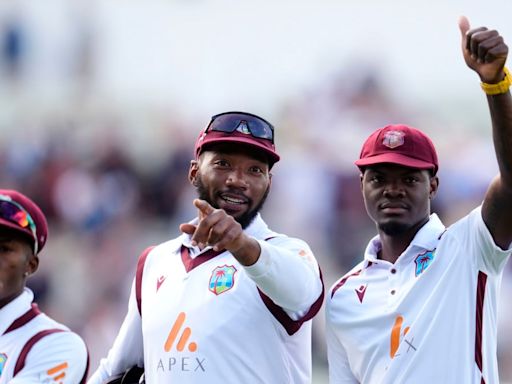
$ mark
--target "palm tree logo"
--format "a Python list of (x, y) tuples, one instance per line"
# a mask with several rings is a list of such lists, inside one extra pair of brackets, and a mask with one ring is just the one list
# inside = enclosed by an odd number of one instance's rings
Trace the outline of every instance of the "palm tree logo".
[(418, 276), (425, 271), (434, 259), (435, 253), (435, 249), (431, 251), (426, 251), (423, 253), (418, 255), (415, 260), (416, 266), (415, 274), (416, 278)]
[(235, 282), (235, 276), (237, 269), (232, 265), (224, 265), (222, 266), (217, 266), (212, 272), (209, 283), (209, 290), (216, 295), (218, 295), (227, 291), (233, 287)]

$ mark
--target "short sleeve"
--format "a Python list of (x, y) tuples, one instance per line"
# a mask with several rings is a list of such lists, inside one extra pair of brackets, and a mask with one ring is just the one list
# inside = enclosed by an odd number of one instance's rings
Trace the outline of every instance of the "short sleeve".
[(75, 384), (84, 382), (87, 375), (88, 365), (88, 352), (85, 343), (77, 334), (67, 331), (63, 331), (47, 335), (36, 342), (31, 348), (25, 358), (25, 363), (23, 367), (10, 382), (10, 384), (52, 383)]

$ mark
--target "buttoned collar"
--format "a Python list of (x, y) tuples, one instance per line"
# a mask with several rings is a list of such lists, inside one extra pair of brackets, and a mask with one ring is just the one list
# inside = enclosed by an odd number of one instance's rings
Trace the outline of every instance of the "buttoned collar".
[(24, 288), (24, 291), (17, 297), (2, 308), (0, 310), (0, 335), (4, 334), (4, 333), (12, 323), (15, 320), (21, 316), (31, 308), (31, 304), (34, 296), (32, 291), (28, 288)]

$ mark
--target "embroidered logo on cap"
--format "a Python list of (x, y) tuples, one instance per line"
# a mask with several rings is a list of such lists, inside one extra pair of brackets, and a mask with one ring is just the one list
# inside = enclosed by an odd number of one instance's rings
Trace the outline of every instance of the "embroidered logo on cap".
[(389, 131), (384, 134), (384, 138), (382, 144), (387, 147), (391, 149), (397, 148), (398, 147), (404, 144), (404, 139), (405, 133), (400, 131)]

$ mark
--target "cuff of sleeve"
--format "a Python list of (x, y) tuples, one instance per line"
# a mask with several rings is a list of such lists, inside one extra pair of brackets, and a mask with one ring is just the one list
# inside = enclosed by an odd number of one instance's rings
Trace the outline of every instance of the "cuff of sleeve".
[(260, 246), (261, 252), (260, 250), (260, 255), (257, 261), (252, 265), (248, 266), (244, 266), (245, 271), (250, 278), (258, 278), (264, 276), (270, 270), (271, 262), (270, 254), (268, 249), (268, 245), (265, 241), (257, 240)]

